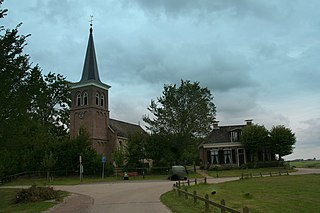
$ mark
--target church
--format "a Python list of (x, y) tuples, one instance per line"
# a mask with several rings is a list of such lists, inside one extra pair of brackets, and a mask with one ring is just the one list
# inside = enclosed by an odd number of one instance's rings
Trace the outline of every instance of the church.
[(112, 162), (112, 152), (117, 149), (122, 150), (126, 146), (129, 134), (141, 133), (145, 131), (138, 125), (110, 118), (109, 103), (109, 97), (108, 92), (111, 87), (100, 80), (97, 60), (95, 50), (93, 36), (93, 29), (91, 23), (90, 28), (89, 39), (83, 68), (81, 80), (78, 82), (71, 84), (71, 97), (70, 120), (70, 137), (74, 139), (78, 136), (80, 128), (85, 128), (89, 134), (89, 136), (92, 146), (98, 153), (107, 157), (108, 162)]

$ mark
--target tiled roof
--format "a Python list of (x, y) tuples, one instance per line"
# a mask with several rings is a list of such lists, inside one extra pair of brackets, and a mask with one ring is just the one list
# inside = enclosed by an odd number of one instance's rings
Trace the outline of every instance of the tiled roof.
[(234, 125), (230, 126), (219, 126), (219, 128), (217, 129), (213, 129), (213, 130), (206, 139), (205, 138), (204, 144), (211, 143), (225, 143), (230, 142), (230, 132), (238, 130), (240, 131), (247, 125)]
[(145, 133), (145, 131), (138, 125), (125, 122), (113, 119), (109, 119), (109, 125), (113, 131), (117, 134), (117, 136), (128, 138), (128, 137), (130, 134), (141, 133)]

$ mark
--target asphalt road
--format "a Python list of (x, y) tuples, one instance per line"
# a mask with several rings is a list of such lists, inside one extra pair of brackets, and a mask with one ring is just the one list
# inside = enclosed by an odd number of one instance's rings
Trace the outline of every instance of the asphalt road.
[(54, 188), (81, 194), (87, 195), (93, 198), (94, 202), (89, 211), (93, 213), (127, 213), (153, 213), (151, 212), (160, 213), (170, 213), (171, 211), (164, 205), (160, 201), (160, 195), (172, 189), (173, 182), (169, 181), (145, 181), (137, 182), (139, 181), (132, 182), (128, 181), (124, 181), (124, 182), (96, 184), (87, 184), (71, 186), (57, 186)]

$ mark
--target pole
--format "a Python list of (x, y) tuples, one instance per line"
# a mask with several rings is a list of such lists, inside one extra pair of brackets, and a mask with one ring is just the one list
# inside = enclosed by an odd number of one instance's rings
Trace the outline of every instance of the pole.
[(102, 174), (102, 179), (104, 179), (104, 167), (105, 163), (103, 163)]

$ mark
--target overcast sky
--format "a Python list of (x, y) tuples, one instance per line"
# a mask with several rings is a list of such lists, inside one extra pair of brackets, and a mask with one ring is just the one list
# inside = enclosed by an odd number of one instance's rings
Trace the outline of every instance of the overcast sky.
[(0, 23), (7, 28), (14, 28), (18, 23), (23, 22), (19, 34), (31, 34), (25, 52), (31, 56), (31, 61), (43, 68), (43, 73), (53, 72), (63, 74), (69, 81), (76, 82), (81, 78), (89, 31), (90, 14), (94, 16), (94, 38), (100, 76), (103, 82), (112, 86), (109, 92), (110, 114), (112, 118), (143, 125), (142, 116), (148, 113), (147, 109), (151, 99), (155, 99), (161, 95), (164, 84), (180, 84), (181, 79), (200, 82), (201, 86), (209, 88), (214, 96), (214, 102), (217, 108), (217, 119), (221, 125), (244, 124), (244, 119), (254, 119), (254, 123), (263, 124), (269, 129), (274, 125), (282, 124), (290, 128), (296, 133), (297, 143), (293, 154), (286, 157), (287, 159), (304, 158), (320, 158), (320, 39), (320, 1), (316, 0), (273, 0), (223, 0), (219, 1), (211, 0), (95, 0), (86, 1), (66, 0), (62, 1), (54, 0), (5, 0), (2, 8), (9, 9), (8, 15)]

